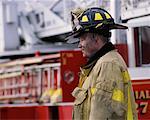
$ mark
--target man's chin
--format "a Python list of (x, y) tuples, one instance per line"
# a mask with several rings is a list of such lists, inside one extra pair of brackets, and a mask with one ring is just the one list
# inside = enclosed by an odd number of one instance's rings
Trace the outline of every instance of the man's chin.
[(90, 58), (85, 54), (83, 52), (83, 57), (88, 58)]
[(82, 53), (83, 57), (86, 57), (86, 53), (85, 55), (83, 51)]

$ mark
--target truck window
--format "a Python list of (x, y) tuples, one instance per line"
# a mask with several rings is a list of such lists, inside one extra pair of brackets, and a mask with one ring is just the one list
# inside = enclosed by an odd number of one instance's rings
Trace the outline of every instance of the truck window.
[(150, 33), (149, 35), (150, 28), (149, 26), (145, 26), (143, 27), (138, 27), (134, 29), (135, 37), (135, 50), (136, 54), (135, 52), (136, 56), (136, 66), (150, 66), (150, 53), (149, 55), (150, 49)]

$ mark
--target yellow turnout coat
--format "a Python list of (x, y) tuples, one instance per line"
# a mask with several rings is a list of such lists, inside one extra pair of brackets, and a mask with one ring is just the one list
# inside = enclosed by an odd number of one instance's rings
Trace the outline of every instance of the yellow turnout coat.
[(87, 67), (85, 67), (81, 68), (81, 71), (79, 83), (78, 87), (76, 87), (72, 93), (72, 94), (75, 98), (73, 112), (73, 120), (138, 120), (135, 106), (135, 102), (133, 93), (130, 78), (127, 69), (127, 67), (124, 61), (120, 55), (116, 50), (111, 50), (99, 58), (96, 62), (94, 61)]

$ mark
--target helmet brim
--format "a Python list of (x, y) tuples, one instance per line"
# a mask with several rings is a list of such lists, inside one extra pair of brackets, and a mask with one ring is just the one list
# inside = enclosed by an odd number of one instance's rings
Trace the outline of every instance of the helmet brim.
[(79, 42), (79, 38), (78, 40), (79, 36), (83, 33), (80, 31), (76, 31), (78, 32), (71, 33), (64, 39), (68, 42), (66, 43), (75, 43)]
[(74, 44), (79, 42), (79, 39), (77, 38), (72, 37), (66, 41), (68, 42), (66, 43)]
[[(86, 33), (85, 32), (84, 30), (78, 30), (80, 31), (73, 32), (68, 35), (65, 39), (67, 42), (68, 43), (73, 43), (71, 44), (79, 42), (79, 39), (78, 39), (82, 33)], [(110, 30), (115, 29), (128, 29), (128, 27), (120, 24), (114, 24), (110, 26), (109, 27)]]
[(128, 27), (120, 24), (114, 24), (110, 26), (110, 30), (113, 29), (128, 29)]

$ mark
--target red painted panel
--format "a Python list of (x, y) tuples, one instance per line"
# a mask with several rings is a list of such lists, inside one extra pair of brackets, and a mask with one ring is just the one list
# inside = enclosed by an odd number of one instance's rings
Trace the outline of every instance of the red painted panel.
[(34, 115), (34, 108), (29, 107), (31, 108), (30, 109), (27, 107), (18, 107), (20, 108), (16, 107), (4, 107), (6, 108), (1, 108), (2, 113), (1, 116), (2, 120), (14, 120), (29, 119), (33, 119), (34, 120), (35, 116)]
[(137, 105), (138, 114), (139, 118), (139, 120), (150, 120), (150, 79), (146, 80), (148, 79), (144, 80), (134, 80), (132, 81), (134, 93)]
[(64, 51), (62, 52), (61, 53), (61, 85), (63, 93), (62, 100), (64, 102), (72, 102), (74, 99), (71, 94), (71, 93), (76, 86), (77, 86), (79, 77), (77, 76), (79, 76), (80, 66), (84, 64), (86, 60), (85, 59), (84, 57), (83, 59), (82, 52), (80, 51)]
[(128, 64), (128, 49), (127, 44), (116, 44), (115, 46), (118, 51), (124, 59), (128, 67), (129, 62)]
[(59, 120), (72, 120), (72, 106), (59, 106), (58, 110), (59, 108)]
[(49, 111), (50, 113), (49, 108), (48, 106), (37, 106), (35, 109), (35, 120), (50, 120), (50, 116)]
[(22, 119), (27, 120), (50, 120), (49, 111), (49, 107), (45, 106), (37, 106), (27, 107), (23, 106), (25, 107), (8, 107), (0, 108), (0, 110), (1, 120), (24, 120)]

